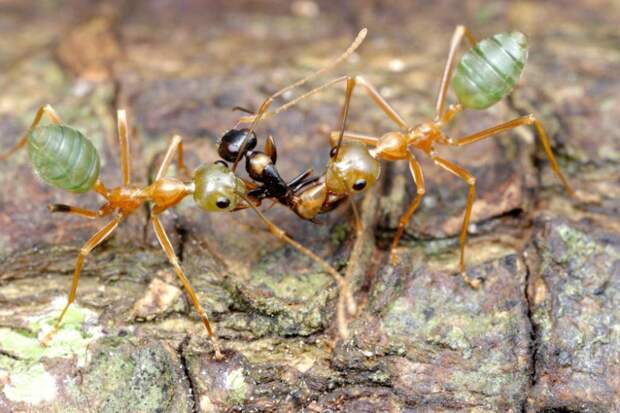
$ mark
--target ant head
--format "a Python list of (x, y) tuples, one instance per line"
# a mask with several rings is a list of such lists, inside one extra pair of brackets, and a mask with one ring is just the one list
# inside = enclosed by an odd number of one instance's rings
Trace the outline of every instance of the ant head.
[(373, 185), (377, 180), (380, 174), (380, 162), (370, 154), (367, 147), (360, 143), (352, 142), (342, 143), (336, 156), (336, 151), (332, 150), (331, 155), (332, 157), (328, 164), (325, 176), (328, 189), (332, 192), (338, 194), (348, 194), (360, 192)]
[(277, 152), (274, 140), (272, 136), (269, 136), (265, 143), (264, 152), (256, 151), (252, 151), (252, 153), (246, 153), (246, 170), (253, 179), (260, 182), (265, 182), (266, 178), (268, 181), (270, 177), (283, 182), (275, 168), (275, 164), (277, 160)]
[[(256, 147), (257, 143), (256, 134), (253, 132), (248, 138), (248, 129), (232, 129), (225, 133), (220, 140), (218, 144), (218, 153), (221, 158), (229, 162), (235, 162), (236, 160), (241, 158)], [(239, 152), (247, 136), (247, 141), (244, 149), (244, 153), (239, 154)]]
[(230, 170), (224, 162), (219, 161), (211, 165), (204, 165), (200, 167), (195, 171), (193, 180), (194, 186), (194, 192), (193, 196), (196, 203), (200, 208), (210, 212), (220, 212), (233, 210), (241, 200), (240, 194), (244, 194), (246, 191), (244, 183)]

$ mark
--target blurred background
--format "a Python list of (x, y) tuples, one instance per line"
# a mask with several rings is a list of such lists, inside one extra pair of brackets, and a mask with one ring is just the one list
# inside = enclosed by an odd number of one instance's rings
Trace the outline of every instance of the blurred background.
[[(397, 269), (387, 265), (386, 247), (416, 188), (404, 163), (384, 163), (381, 182), (358, 201), (365, 226), (363, 235), (356, 237), (350, 207), (344, 206), (315, 224), (302, 221), (284, 208), (274, 207), (267, 214), (295, 238), (340, 269), (353, 271), (359, 308), (349, 340), (336, 339), (333, 323), (336, 289), (331, 279), (307, 260), (273, 238), (251, 212), (207, 215), (188, 200), (166, 216), (166, 225), (185, 268), (207, 311), (218, 325), (227, 359), (217, 364), (210, 358), (210, 345), (155, 240), (144, 210), (137, 212), (87, 259), (76, 304), (52, 348), (42, 349), (35, 338), (41, 326), (56, 317), (64, 302), (78, 247), (103, 223), (49, 214), (45, 205), (56, 202), (93, 208), (100, 202), (93, 194), (75, 196), (43, 185), (33, 174), (24, 151), (0, 167), (0, 412), (126, 411), (149, 412), (213, 411), (592, 412), (620, 411), (619, 262), (620, 114), (620, 4), (616, 1), (256, 1), (0, 1), (0, 148), (9, 148), (26, 129), (40, 104), (51, 103), (65, 122), (85, 132), (101, 153), (103, 181), (110, 187), (120, 182), (115, 109), (126, 108), (130, 119), (133, 182), (147, 184), (174, 132), (184, 136), (189, 167), (216, 160), (216, 141), (240, 117), (234, 106), (256, 109), (269, 94), (315, 70), (345, 50), (362, 26), (370, 30), (366, 41), (350, 60), (303, 90), (343, 73), (366, 76), (411, 125), (432, 118), (434, 102), (454, 27), (465, 23), (479, 40), (502, 31), (520, 30), (530, 37), (530, 59), (514, 94), (486, 111), (462, 114), (447, 131), (456, 138), (531, 112), (539, 116), (549, 133), (558, 161), (581, 197), (569, 198), (552, 173), (533, 131), (524, 127), (497, 138), (441, 153), (478, 176), (478, 197), (473, 214), (467, 260), (470, 274), (485, 280), (481, 291), (472, 291), (455, 275), (466, 185), (423, 159), (428, 194), (407, 229)], [(287, 179), (310, 167), (320, 174), (329, 156), (328, 132), (336, 128), (344, 87), (338, 86), (259, 126), (259, 146), (270, 133), (276, 139), (279, 169)], [(348, 129), (378, 136), (394, 127), (363, 93), (355, 93)], [(274, 104), (279, 105), (302, 91), (292, 91)], [(353, 250), (361, 253), (359, 261), (347, 260)]]

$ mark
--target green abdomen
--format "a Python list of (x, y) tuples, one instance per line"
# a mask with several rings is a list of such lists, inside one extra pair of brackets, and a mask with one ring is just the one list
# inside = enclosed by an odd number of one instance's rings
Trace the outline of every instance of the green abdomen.
[(496, 103), (509, 93), (517, 82), (527, 60), (528, 52), (527, 36), (519, 32), (497, 34), (481, 41), (464, 55), (456, 69), (452, 84), (460, 104), (465, 108), (478, 109), (485, 109)]
[(89, 140), (79, 131), (70, 127), (61, 125), (46, 125), (35, 129), (28, 138), (28, 152), (35, 171), (46, 182), (58, 188), (69, 191), (81, 193), (90, 190), (94, 185), (99, 176), (100, 162), (97, 150)]

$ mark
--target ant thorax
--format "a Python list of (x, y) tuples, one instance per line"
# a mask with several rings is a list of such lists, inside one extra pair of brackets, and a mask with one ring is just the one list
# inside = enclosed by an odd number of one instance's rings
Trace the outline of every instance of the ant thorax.
[(439, 122), (425, 122), (412, 127), (408, 134), (409, 140), (408, 144), (412, 145), (417, 148), (420, 149), (429, 154), (432, 152), (434, 143), (445, 143), (449, 140), (442, 130)]
[(371, 156), (393, 161), (398, 160), (406, 159), (408, 155), (407, 147), (410, 139), (408, 135), (398, 131), (389, 132), (380, 137), (375, 147), (370, 149)]

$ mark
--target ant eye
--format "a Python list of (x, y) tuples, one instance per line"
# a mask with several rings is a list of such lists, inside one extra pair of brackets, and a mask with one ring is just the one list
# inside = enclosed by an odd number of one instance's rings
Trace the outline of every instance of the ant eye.
[(216, 206), (221, 209), (223, 209), (228, 208), (230, 204), (230, 200), (228, 198), (220, 197), (216, 202)]
[(338, 147), (336, 146), (334, 147), (332, 147), (330, 151), (330, 158), (332, 158), (336, 155), (337, 149)]
[(354, 190), (359, 191), (363, 190), (366, 186), (367, 183), (365, 179), (358, 179), (352, 186)]
[(341, 145), (337, 155), (330, 159), (325, 174), (325, 182), (331, 192), (341, 195), (350, 194), (354, 192), (360, 192), (370, 187), (376, 182), (380, 172), (380, 164), (378, 160), (373, 157), (366, 146), (360, 143), (354, 142), (346, 142)]

